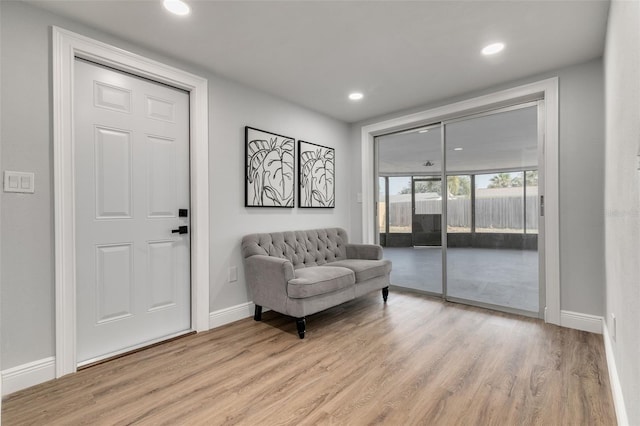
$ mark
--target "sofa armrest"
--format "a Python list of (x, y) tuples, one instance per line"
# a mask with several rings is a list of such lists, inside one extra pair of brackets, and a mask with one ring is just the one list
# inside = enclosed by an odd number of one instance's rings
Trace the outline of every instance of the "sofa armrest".
[(348, 259), (356, 259), (377, 260), (381, 260), (383, 257), (383, 250), (380, 245), (370, 244), (346, 244), (346, 254)]
[(286, 285), (287, 282), (295, 277), (292, 263), (287, 259), (264, 255), (255, 255), (249, 257), (245, 260), (248, 274), (247, 275), (254, 279), (262, 285)]
[(264, 255), (253, 255), (245, 259), (245, 273), (247, 282), (251, 290), (254, 303), (274, 309), (282, 312), (282, 306), (287, 296), (287, 282), (295, 277), (292, 263), (287, 259)]

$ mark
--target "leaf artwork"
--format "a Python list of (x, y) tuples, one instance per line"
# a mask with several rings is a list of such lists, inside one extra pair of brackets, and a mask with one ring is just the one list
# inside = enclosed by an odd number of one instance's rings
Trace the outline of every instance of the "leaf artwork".
[(247, 127), (246, 132), (246, 206), (279, 207), (294, 207), (294, 139)]
[(300, 207), (328, 207), (330, 208), (335, 206), (335, 153), (334, 149), (321, 146), (302, 141), (299, 141), (299, 167), (300, 171), (299, 188), (299, 202)]

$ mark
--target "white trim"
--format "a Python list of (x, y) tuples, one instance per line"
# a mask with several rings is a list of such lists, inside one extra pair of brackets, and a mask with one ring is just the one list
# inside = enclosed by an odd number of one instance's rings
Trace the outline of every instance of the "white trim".
[(73, 138), (73, 66), (75, 57), (80, 57), (118, 69), (183, 89), (190, 93), (190, 131), (191, 234), (192, 328), (199, 332), (209, 329), (209, 208), (208, 153), (208, 84), (206, 79), (60, 28), (52, 27), (53, 51), (53, 114), (54, 136), (53, 145), (54, 159), (55, 258), (56, 320), (56, 378), (76, 371), (75, 252), (75, 204)]
[(559, 256), (559, 225), (558, 114), (558, 78), (552, 78), (428, 110), (363, 126), (361, 130), (362, 174), (362, 221), (363, 243), (371, 243), (375, 241), (374, 224), (374, 136), (405, 128), (416, 127), (461, 116), (532, 100), (541, 97), (545, 100), (545, 113), (544, 122), (546, 139), (544, 153), (545, 234), (544, 248), (546, 308), (545, 321), (554, 324), (560, 325), (560, 279)]
[[(252, 302), (247, 302), (241, 304), (218, 310), (210, 313), (209, 318), (209, 325), (210, 329), (218, 327), (243, 319), (254, 316), (255, 304)], [(263, 312), (267, 311), (263, 308)]]
[(598, 334), (602, 334), (603, 330), (603, 317), (571, 311), (561, 310), (561, 319), (560, 326), (585, 331)]
[(612, 394), (617, 420), (618, 426), (628, 426), (629, 424), (623, 393), (618, 373), (610, 335), (606, 321), (603, 321), (603, 335), (605, 350), (607, 364), (609, 375)]
[(55, 357), (46, 358), (3, 370), (1, 374), (3, 384), (2, 387), (2, 396), (8, 395), (14, 392), (51, 380), (55, 379), (56, 375)]

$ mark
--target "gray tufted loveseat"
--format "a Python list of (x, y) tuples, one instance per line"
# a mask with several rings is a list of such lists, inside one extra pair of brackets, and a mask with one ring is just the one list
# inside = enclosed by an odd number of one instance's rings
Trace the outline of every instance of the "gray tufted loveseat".
[(245, 266), (245, 275), (255, 303), (255, 320), (260, 322), (263, 306), (283, 314), (295, 317), (300, 338), (304, 338), (306, 326), (306, 316), (340, 304), (372, 291), (382, 289), (383, 299), (387, 301), (391, 261), (382, 259), (382, 249), (379, 245), (357, 244), (349, 244), (346, 230), (339, 228), (253, 234), (245, 236), (242, 241), (242, 250)]

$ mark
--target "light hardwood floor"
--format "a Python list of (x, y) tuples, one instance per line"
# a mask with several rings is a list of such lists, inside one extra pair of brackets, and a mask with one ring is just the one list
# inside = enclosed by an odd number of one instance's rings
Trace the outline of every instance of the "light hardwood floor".
[(349, 425), (379, 424), (394, 425), (426, 424), (431, 425), (615, 425), (615, 417), (601, 336), (549, 325), (537, 320), (448, 303), (424, 296), (392, 291), (385, 306), (378, 292), (308, 318), (306, 339), (298, 339), (293, 319), (266, 311), (260, 323), (247, 319), (217, 329), (164, 344), (10, 395), (3, 403), (2, 421), (6, 425), (144, 424)]

